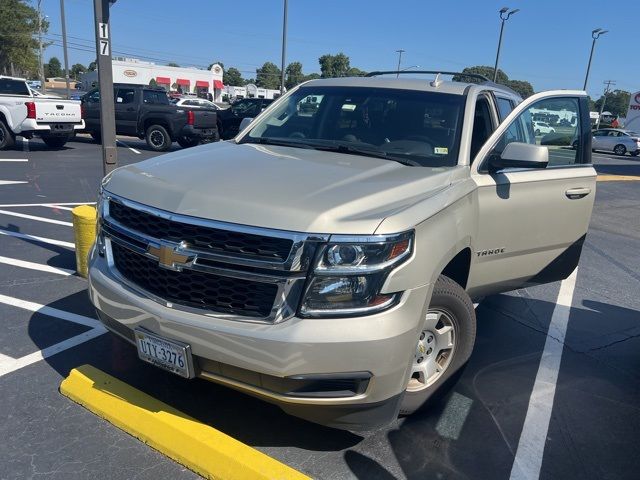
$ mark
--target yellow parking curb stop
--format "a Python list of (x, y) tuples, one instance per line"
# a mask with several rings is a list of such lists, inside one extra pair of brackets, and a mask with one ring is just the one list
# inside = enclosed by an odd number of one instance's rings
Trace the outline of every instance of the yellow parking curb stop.
[(597, 175), (597, 181), (640, 181), (640, 176), (626, 175), (616, 175), (602, 174)]
[(208, 479), (231, 480), (301, 480), (309, 477), (278, 461), (140, 391), (90, 365), (84, 365), (70, 371), (69, 376), (60, 384), (60, 392), (99, 416), (167, 456)]
[(89, 252), (95, 241), (96, 235), (96, 229), (97, 211), (93, 206), (87, 205), (81, 205), (74, 208), (72, 211), (76, 259), (76, 268), (79, 275), (86, 278), (88, 273), (88, 258)]

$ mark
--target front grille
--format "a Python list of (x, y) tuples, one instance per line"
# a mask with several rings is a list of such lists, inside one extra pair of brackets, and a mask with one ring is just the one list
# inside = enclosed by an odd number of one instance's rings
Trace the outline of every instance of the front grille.
[(114, 265), (123, 277), (143, 289), (167, 301), (200, 309), (252, 317), (267, 317), (271, 312), (278, 288), (275, 284), (255, 282), (190, 270), (172, 271), (159, 267), (158, 262), (112, 242), (112, 249)]
[(231, 231), (170, 220), (131, 208), (118, 202), (110, 201), (109, 206), (109, 215), (115, 220), (124, 226), (130, 229), (157, 239), (170, 240), (177, 242), (185, 241), (189, 245), (216, 253), (229, 254), (252, 258), (260, 258), (285, 262), (288, 257), (293, 244), (291, 239), (272, 237)]

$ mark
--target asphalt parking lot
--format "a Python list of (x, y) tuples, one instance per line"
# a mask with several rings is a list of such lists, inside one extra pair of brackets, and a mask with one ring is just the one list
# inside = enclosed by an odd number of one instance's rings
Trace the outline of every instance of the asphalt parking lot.
[[(640, 183), (640, 159), (593, 154), (600, 177), (593, 217), (567, 308), (566, 334), (558, 335), (555, 324), (550, 328), (558, 300), (566, 297), (559, 283), (524, 289), (487, 298), (477, 306), (478, 338), (470, 362), (451, 391), (428, 410), (373, 432), (354, 433), (329, 429), (287, 416), (274, 406), (226, 388), (199, 380), (187, 381), (141, 363), (132, 347), (100, 329), (87, 297), (85, 280), (73, 274), (75, 263), (70, 209), (75, 205), (95, 201), (102, 170), (100, 147), (81, 135), (62, 150), (50, 151), (38, 140), (20, 143), (17, 149), (0, 152), (0, 388), (0, 438), (0, 479), (119, 479), (194, 478), (198, 476), (59, 394), (58, 387), (72, 368), (88, 363), (316, 479), (490, 479), (531, 478), (512, 469), (517, 451), (525, 473), (541, 458), (539, 479), (636, 479), (640, 474)], [(155, 156), (141, 140), (124, 138), (117, 149), (121, 166)], [(543, 374), (554, 354), (559, 364), (555, 393)], [(547, 432), (536, 429), (541, 412), (551, 415)]]

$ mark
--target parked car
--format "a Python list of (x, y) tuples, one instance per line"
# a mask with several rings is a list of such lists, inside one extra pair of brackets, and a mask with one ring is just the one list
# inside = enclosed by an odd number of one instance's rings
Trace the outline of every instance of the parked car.
[(555, 133), (555, 129), (548, 124), (548, 123), (536, 121), (535, 123), (534, 121), (534, 131), (536, 136), (543, 135), (541, 134)]
[(219, 106), (212, 102), (206, 99), (198, 98), (182, 97), (184, 98), (179, 98), (172, 101), (176, 106), (183, 107), (211, 109), (217, 111), (222, 109)]
[(79, 102), (48, 96), (31, 90), (25, 79), (4, 76), (0, 76), (0, 150), (14, 146), (16, 134), (29, 139), (38, 135), (49, 148), (62, 148), (74, 133), (84, 127)]
[(632, 156), (638, 156), (640, 153), (640, 134), (635, 132), (622, 129), (605, 128), (593, 131), (592, 148), (594, 151), (599, 150), (604, 151), (613, 152), (617, 155), (624, 155), (629, 152)]
[[(145, 139), (150, 148), (157, 151), (167, 151), (173, 141), (177, 141), (184, 148), (194, 146), (203, 141), (217, 140), (216, 111), (178, 107), (170, 103), (165, 91), (161, 88), (157, 88), (131, 84), (114, 84), (116, 134), (127, 135)], [(98, 89), (93, 89), (82, 98), (87, 132), (96, 140), (100, 141), (100, 93)]]
[(260, 114), (260, 113), (275, 100), (271, 99), (250, 98), (245, 98), (233, 103), (230, 108), (217, 111), (218, 119), (218, 131), (221, 139), (231, 139), (239, 133), (240, 124), (244, 118), (253, 118)]
[(39, 80), (31, 80), (26, 82), (31, 89), (41, 89), (42, 85), (42, 82)]
[[(471, 356), (476, 334), (475, 299), (505, 291), (567, 278), (578, 263), (595, 199), (596, 173), (591, 163), (588, 97), (584, 91), (559, 90), (534, 94), (523, 101), (512, 90), (490, 82), (466, 83), (397, 78), (395, 70), (386, 78), (337, 78), (307, 81), (277, 100), (232, 141), (206, 145), (190, 153), (177, 152), (117, 169), (103, 182), (99, 200), (99, 235), (90, 257), (89, 296), (105, 326), (135, 346), (141, 359), (185, 378), (201, 377), (276, 403), (287, 412), (315, 422), (348, 429), (380, 425), (420, 409), (436, 391), (451, 384)], [(559, 105), (576, 114), (580, 146), (575, 150), (537, 145), (530, 113), (534, 109), (554, 109)], [(300, 114), (300, 101), (314, 95), (320, 103), (314, 114)], [(497, 121), (494, 111), (510, 115), (510, 121)]]

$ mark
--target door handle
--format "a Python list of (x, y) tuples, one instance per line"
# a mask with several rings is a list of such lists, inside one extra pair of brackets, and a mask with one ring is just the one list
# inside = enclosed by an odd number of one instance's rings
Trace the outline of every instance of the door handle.
[(575, 188), (569, 189), (565, 191), (565, 195), (570, 199), (579, 199), (584, 197), (591, 193), (591, 189), (587, 187), (577, 187), (579, 188)]

